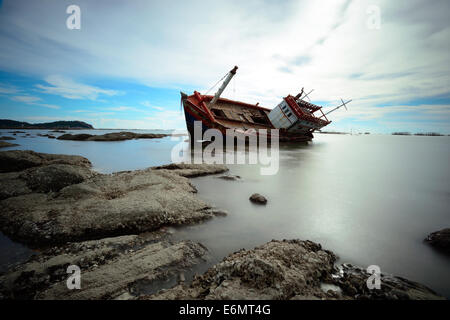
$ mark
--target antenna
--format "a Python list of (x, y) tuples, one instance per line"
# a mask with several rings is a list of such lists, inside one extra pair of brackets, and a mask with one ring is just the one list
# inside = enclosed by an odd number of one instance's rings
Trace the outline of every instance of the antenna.
[(324, 114), (324, 116), (344, 106), (346, 110), (348, 110), (346, 104), (350, 103), (353, 100), (349, 100), (345, 102), (344, 102), (342, 98), (341, 99), (342, 104), (338, 106)]
[(313, 89), (308, 93), (304, 95), (305, 96), (298, 98), (301, 99), (308, 98), (309, 101), (311, 101), (309, 97), (309, 95), (315, 90)]
[(342, 105), (340, 106), (344, 106), (347, 111), (348, 111), (348, 109), (346, 105), (346, 103), (348, 103), (352, 101), (352, 100), (347, 101), (349, 102), (344, 102), (342, 98), (341, 99)]

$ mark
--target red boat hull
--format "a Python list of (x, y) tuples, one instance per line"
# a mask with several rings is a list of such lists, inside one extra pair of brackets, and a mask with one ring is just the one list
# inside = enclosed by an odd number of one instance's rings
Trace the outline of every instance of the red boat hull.
[[(235, 138), (236, 134), (245, 140), (245, 136), (258, 136), (262, 135), (260, 129), (267, 129), (267, 140), (271, 138), (270, 130), (274, 128), (267, 116), (270, 110), (257, 105), (253, 105), (238, 101), (221, 98), (217, 101), (218, 107), (211, 109), (207, 107), (206, 103), (212, 99), (212, 96), (204, 95), (200, 95), (197, 91), (193, 95), (189, 96), (182, 94), (182, 100), (185, 116), (187, 129), (191, 137), (194, 137), (194, 121), (200, 121), (202, 125), (202, 134), (208, 129), (217, 129), (223, 134), (224, 138), (231, 132)], [(279, 142), (307, 142), (313, 139), (312, 133), (300, 134), (293, 134), (281, 129), (279, 131)], [(217, 114), (218, 110), (224, 114)], [(238, 114), (240, 119), (234, 115)], [(229, 111), (234, 111), (234, 114)]]

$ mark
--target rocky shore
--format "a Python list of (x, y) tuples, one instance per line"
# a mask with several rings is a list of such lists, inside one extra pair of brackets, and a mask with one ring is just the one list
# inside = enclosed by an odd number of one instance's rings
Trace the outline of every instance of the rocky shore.
[(186, 177), (223, 172), (229, 170), (223, 165), (189, 165), (169, 166), (133, 171), (128, 171), (111, 174), (100, 174), (90, 170), (90, 161), (82, 157), (58, 155), (40, 154), (29, 151), (7, 151), (0, 154), (0, 195), (2, 210), (0, 217), (0, 230), (13, 239), (34, 246), (38, 246), (145, 232), (155, 230), (166, 225), (184, 225), (209, 219), (214, 215), (211, 207), (195, 196), (196, 190)]
[(18, 146), (18, 144), (11, 143), (4, 141), (0, 141), (0, 148), (4, 148), (9, 147)]
[(135, 139), (147, 139), (162, 138), (170, 135), (167, 134), (162, 134), (146, 133), (142, 134), (130, 132), (114, 132), (100, 135), (84, 134), (63, 134), (56, 139), (60, 140), (64, 140), (87, 141), (121, 141)]
[[(200, 244), (189, 241), (174, 242), (162, 233), (157, 232), (147, 235), (130, 235), (68, 244), (44, 250), (42, 254), (34, 256), (30, 261), (12, 270), (0, 278), (1, 287), (0, 292), (0, 298), (7, 299), (128, 299), (138, 296), (144, 292), (150, 292), (156, 288), (162, 283), (174, 283), (180, 274), (206, 259), (207, 249)], [(82, 270), (81, 289), (77, 290), (68, 290), (66, 283), (68, 277), (67, 270), (68, 265), (77, 265)]]
[[(57, 155), (15, 150), (0, 152), (0, 231), (12, 239), (39, 250), (28, 261), (13, 268), (0, 276), (0, 299), (441, 299), (436, 293), (422, 285), (402, 278), (382, 274), (381, 290), (369, 290), (366, 284), (369, 274), (361, 268), (348, 265), (336, 266), (336, 255), (311, 241), (291, 240), (273, 241), (251, 250), (241, 250), (230, 255), (203, 274), (185, 282), (186, 274), (190, 275), (209, 258), (207, 250), (200, 242), (174, 240), (166, 227), (196, 223), (218, 216), (226, 215), (226, 211), (215, 209), (196, 196), (196, 190), (188, 178), (214, 174), (222, 174), (228, 170), (226, 166), (173, 164), (141, 170), (102, 174), (93, 171), (89, 160), (80, 156)], [(82, 283), (80, 290), (68, 290), (66, 283), (68, 277), (67, 268), (70, 264), (80, 267)]]
[(366, 299), (405, 300), (440, 300), (444, 299), (428, 288), (420, 284), (406, 279), (385, 274), (381, 274), (381, 288), (369, 290), (366, 282), (371, 275), (361, 268), (346, 264), (339, 266), (335, 266), (336, 256), (333, 252), (323, 249), (321, 245), (310, 241), (292, 240), (272, 241), (252, 250), (241, 250), (232, 254), (200, 276), (195, 277), (190, 285), (180, 284), (168, 290), (161, 290), (158, 294), (144, 296), (140, 299), (192, 299), (199, 300), (208, 299), (219, 300), (223, 299), (242, 300), (250, 299), (277, 300), (302, 300), (339, 299), (343, 300)]

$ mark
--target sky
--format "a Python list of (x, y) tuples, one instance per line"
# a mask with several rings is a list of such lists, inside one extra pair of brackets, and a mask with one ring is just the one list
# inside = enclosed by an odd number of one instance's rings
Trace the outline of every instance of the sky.
[[(328, 130), (385, 133), (397, 131), (450, 133), (450, 0), (427, 1), (409, 0), (387, 1), (368, 0), (304, 1), (237, 0), (215, 1), (36, 0), (0, 0), (0, 118), (34, 123), (61, 120), (79, 120), (88, 122), (98, 128), (185, 129), (184, 116), (180, 108), (180, 91), (190, 94), (195, 90), (205, 93), (236, 64), (240, 68), (222, 96), (271, 108), (277, 105), (284, 96), (297, 94), (302, 87), (311, 92), (311, 101), (329, 110), (343, 99), (353, 99), (347, 111), (343, 108), (331, 114)], [(80, 7), (80, 29), (68, 29), (67, 20), (72, 14), (65, 12), (70, 4)]]

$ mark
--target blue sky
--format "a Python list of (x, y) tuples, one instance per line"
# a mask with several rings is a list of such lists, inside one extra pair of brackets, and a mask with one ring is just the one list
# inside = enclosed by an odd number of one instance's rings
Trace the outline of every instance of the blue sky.
[[(332, 114), (329, 130), (388, 132), (399, 131), (450, 133), (450, 25), (448, 17), (449, 1), (322, 1), (188, 1), (128, 1), (42, 0), (38, 1), (0, 0), (0, 117), (31, 122), (41, 122), (57, 120), (83, 120), (99, 128), (139, 128), (184, 129), (184, 116), (180, 111), (179, 90), (190, 93), (194, 90), (204, 92), (236, 64), (240, 67), (223, 96), (273, 108), (286, 94), (296, 94), (301, 87), (314, 91), (311, 95), (312, 101), (327, 108), (336, 105), (341, 98), (353, 100), (348, 111), (340, 110)], [(73, 3), (81, 8), (81, 30), (69, 30), (66, 26), (66, 8)], [(375, 28), (368, 23), (379, 16), (379, 28)]]

